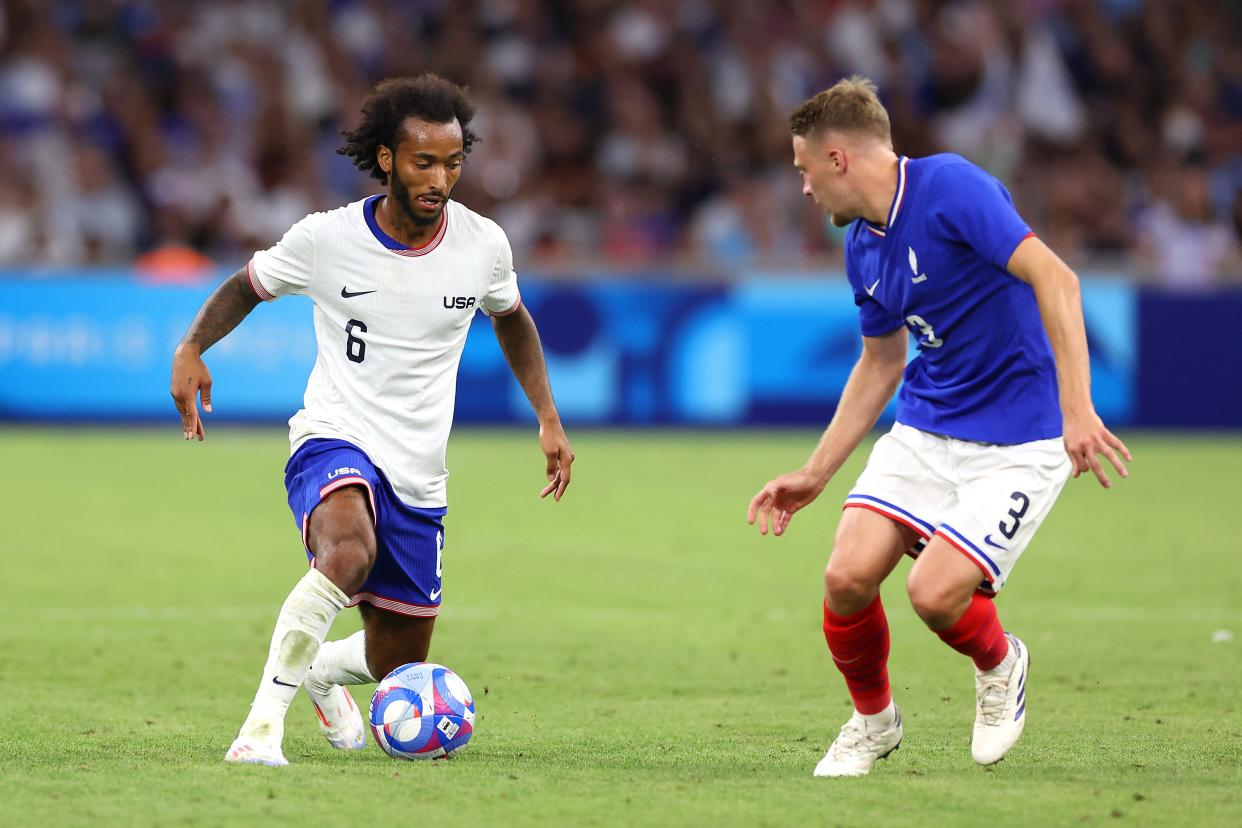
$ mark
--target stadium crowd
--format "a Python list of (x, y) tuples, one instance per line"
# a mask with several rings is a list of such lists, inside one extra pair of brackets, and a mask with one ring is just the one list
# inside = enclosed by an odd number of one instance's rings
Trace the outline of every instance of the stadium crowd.
[(0, 18), (0, 267), (128, 263), (164, 272), (240, 263), (308, 212), (353, 200), (378, 188), (335, 152), (366, 91), (380, 77), (431, 70), (469, 85), (480, 109), (475, 129), (482, 135), (454, 197), (502, 223), (520, 264), (573, 274), (590, 265), (632, 269), (655, 265), (715, 274), (742, 267), (803, 268), (839, 264), (841, 235), (805, 203), (791, 160), (787, 122), (789, 108), (846, 73), (873, 77), (891, 114), (897, 151), (912, 155), (954, 150), (985, 166), (1008, 184), (1028, 222), (1077, 267), (1110, 268), (1188, 288), (1242, 275), (1242, 6), (1223, 0), (1030, 0), (991, 3), (908, 0), (331, 0), (7, 0)]

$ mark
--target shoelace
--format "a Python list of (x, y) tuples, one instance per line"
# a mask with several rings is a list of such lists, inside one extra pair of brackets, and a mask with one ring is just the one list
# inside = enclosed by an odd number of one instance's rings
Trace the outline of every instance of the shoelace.
[(1006, 680), (998, 678), (986, 678), (980, 677), (977, 682), (982, 691), (979, 695), (977, 706), (984, 725), (993, 726), (1000, 722), (1004, 712), (1007, 686)]
[(838, 736), (834, 741), (831, 747), (831, 755), (836, 758), (855, 749), (866, 740), (865, 730), (859, 722), (852, 718), (842, 726)]

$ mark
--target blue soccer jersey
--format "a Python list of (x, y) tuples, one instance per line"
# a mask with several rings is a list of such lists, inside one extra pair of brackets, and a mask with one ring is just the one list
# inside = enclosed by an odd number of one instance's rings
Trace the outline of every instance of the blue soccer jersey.
[(897, 421), (915, 428), (956, 438), (996, 444), (1016, 444), (1060, 436), (1062, 429), (1054, 361), (1041, 321), (1033, 289), (1006, 271), (1008, 260), (1020, 242), (1033, 233), (1016, 211), (1008, 191), (991, 175), (957, 155), (945, 154), (916, 159), (900, 157), (897, 190), (884, 227), (859, 218), (847, 231), (846, 270), (859, 309), (863, 336), (881, 336), (905, 325), (916, 339), (919, 353), (907, 366), (898, 399)]

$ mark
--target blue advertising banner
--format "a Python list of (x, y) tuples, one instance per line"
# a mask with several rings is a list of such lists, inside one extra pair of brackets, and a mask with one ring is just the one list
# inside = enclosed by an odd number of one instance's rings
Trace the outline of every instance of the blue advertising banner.
[(1197, 428), (1242, 428), (1242, 349), (1238, 344), (1237, 325), (1242, 316), (1242, 289), (1235, 288), (1206, 294), (1189, 294), (1163, 290), (1145, 290), (1141, 295), (1138, 315), (1140, 330), (1137, 388), (1137, 422), (1143, 426)]
[[(116, 276), (38, 280), (0, 280), (0, 415), (6, 418), (104, 420), (164, 418), (174, 415), (168, 388), (172, 352), (212, 287), (158, 286)], [(248, 419), (286, 418), (298, 407), (315, 354), (310, 302), (296, 297), (258, 309), (235, 332), (210, 350), (208, 363), (212, 372), (216, 408), (225, 417)]]
[[(574, 424), (659, 425), (826, 424), (861, 348), (857, 312), (844, 277), (791, 278), (787, 275), (756, 273), (743, 282), (625, 281), (556, 282), (524, 277), (523, 298), (539, 325), (561, 414)], [(165, 286), (144, 284), (123, 273), (52, 279), (0, 278), (0, 417), (14, 419), (127, 420), (174, 419), (168, 388), (171, 353), (212, 286)], [(238, 330), (207, 352), (213, 376), (214, 419), (283, 420), (297, 410), (316, 353), (309, 300), (294, 296), (258, 307)], [(1108, 422), (1123, 425), (1135, 417), (1137, 297), (1133, 287), (1118, 281), (1083, 283), (1097, 407)], [(521, 389), (511, 376), (485, 316), (476, 316), (458, 373), (458, 422), (499, 423), (530, 422), (531, 415)]]

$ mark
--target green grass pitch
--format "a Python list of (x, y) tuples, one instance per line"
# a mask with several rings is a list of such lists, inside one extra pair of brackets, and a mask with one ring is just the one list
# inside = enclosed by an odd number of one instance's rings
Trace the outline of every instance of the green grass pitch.
[[(173, 421), (163, 431), (0, 430), (0, 546), (0, 824), (27, 825), (891, 825), (1242, 824), (1242, 549), (1235, 524), (1242, 487), (1242, 439), (1130, 436), (1134, 476), (1107, 493), (1086, 479), (1072, 482), (999, 600), (1002, 620), (1026, 639), (1033, 653), (1027, 734), (1006, 760), (991, 770), (975, 767), (968, 756), (974, 697), (971, 667), (920, 626), (903, 595), (904, 563), (884, 591), (893, 631), (891, 674), (906, 720), (906, 742), (865, 780), (816, 780), (809, 774), (850, 709), (820, 634), (821, 573), (844, 494), (866, 457), (862, 451), (782, 539), (762, 538), (743, 521), (747, 500), (768, 477), (799, 465), (815, 443), (814, 433), (571, 433), (578, 456), (573, 487), (562, 504), (537, 499), (543, 463), (533, 434), (459, 431), (451, 441), (444, 605), (431, 655), (457, 670), (475, 691), (480, 719), (474, 742), (455, 759), (433, 763), (393, 762), (374, 747), (346, 755), (322, 742), (304, 694), (295, 699), (286, 730), (287, 769), (227, 766), (221, 759), (244, 715), (260, 670), (276, 610), (305, 565), (281, 484), (287, 444), (282, 431), (211, 428), (206, 444), (183, 444)], [(356, 629), (358, 614), (348, 610), (336, 623), (334, 638)], [(355, 688), (364, 709), (370, 688)]]

